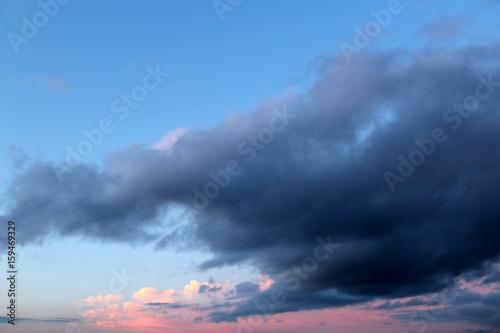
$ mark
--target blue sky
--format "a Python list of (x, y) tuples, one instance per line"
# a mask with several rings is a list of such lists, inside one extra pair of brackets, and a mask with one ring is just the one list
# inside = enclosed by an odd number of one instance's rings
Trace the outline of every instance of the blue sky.
[[(220, 18), (211, 0), (153, 1), (72, 1), (58, 5), (57, 13), (25, 43), (13, 47), (9, 34), (22, 35), (24, 17), (31, 21), (41, 9), (41, 3), (55, 3), (48, 0), (30, 1), (0, 0), (1, 61), (0, 74), (0, 107), (3, 114), (0, 135), (0, 176), (3, 192), (0, 216), (16, 220), (10, 207), (20, 200), (11, 191), (18, 179), (41, 163), (48, 163), (54, 167), (64, 165), (70, 148), (77, 149), (79, 143), (86, 139), (82, 131), (91, 131), (99, 127), (104, 118), (109, 120), (113, 129), (91, 146), (91, 153), (82, 157), (82, 164), (106, 170), (108, 163), (119, 163), (123, 151), (135, 143), (150, 149), (170, 132), (184, 127), (189, 132), (217, 130), (228, 117), (251, 122), (251, 116), (239, 118), (233, 114), (249, 115), (272, 104), (310, 92), (321, 79), (328, 59), (335, 58), (343, 65), (350, 63), (342, 54), (341, 43), (355, 44), (356, 27), (364, 28), (376, 12), (387, 9), (390, 1), (272, 0), (243, 0)], [(142, 288), (183, 290), (190, 281), (229, 281), (232, 285), (269, 276), (274, 280), (270, 270), (251, 258), (202, 270), (197, 269), (198, 265), (221, 254), (213, 243), (191, 242), (160, 249), (150, 242), (92, 236), (83, 232), (69, 235), (57, 228), (57, 221), (49, 222), (53, 231), (36, 235), (23, 228), (40, 230), (36, 226), (19, 222), (19, 317), (50, 320), (63, 317), (81, 320), (73, 308), (75, 302), (97, 294), (106, 287), (114, 271), (125, 270), (136, 277), (123, 288), (124, 300), (132, 300), (132, 294)], [(498, 43), (500, 35), (499, 2), (491, 0), (457, 1), (401, 0), (389, 23), (351, 60), (356, 62), (358, 57), (395, 52), (411, 57), (415, 54), (433, 54), (444, 49), (455, 49)], [(142, 84), (147, 76), (157, 69), (167, 74), (123, 120), (113, 110), (112, 103)], [(146, 227), (170, 231), (179, 226), (192, 227), (179, 198), (164, 213), (157, 216), (159, 222)], [(238, 142), (228, 138), (227, 145), (236, 147)], [(40, 214), (40, 226), (50, 217)], [(207, 151), (216, 148), (207, 140)], [(49, 324), (38, 325), (41, 333)], [(5, 283), (0, 283), (0, 293), (4, 293)], [(5, 257), (2, 252), (0, 264), (4, 267)], [(69, 167), (66, 176), (76, 172)]]
[[(95, 160), (102, 152), (121, 148), (131, 142), (153, 143), (169, 131), (182, 126), (205, 127), (217, 124), (225, 116), (233, 112), (245, 112), (262, 102), (303, 84), (316, 58), (338, 52), (341, 41), (352, 43), (354, 26), (362, 26), (371, 18), (370, 11), (386, 8), (387, 1), (352, 4), (346, 1), (318, 1), (311, 5), (300, 1), (275, 1), (264, 4), (243, 2), (232, 11), (224, 14), (225, 20), (221, 22), (210, 1), (202, 4), (198, 1), (166, 2), (153, 1), (139, 4), (109, 1), (104, 4), (71, 2), (61, 6), (58, 13), (26, 44), (19, 45), (19, 53), (14, 53), (8, 39), (1, 44), (6, 66), (3, 70), (2, 92), (9, 114), (2, 135), (9, 138), (35, 156), (40, 152), (48, 159), (60, 159), (65, 153), (65, 146), (75, 144), (81, 139), (81, 130), (94, 128), (102, 118), (109, 115), (112, 101), (135, 86), (143, 78), (147, 65), (158, 65), (171, 76), (145, 100), (128, 121), (121, 123), (113, 135), (108, 136), (90, 157)], [(419, 27), (441, 16), (461, 16), (476, 23), (475, 29), (490, 33), (489, 27), (482, 26), (482, 19), (495, 19), (488, 5), (479, 7), (473, 2), (433, 2), (401, 2), (404, 15), (395, 15), (388, 27), (369, 44), (370, 49), (393, 47), (413, 48), (426, 44), (425, 36), (414, 36)], [(21, 18), (39, 10), (37, 1), (2, 1), (2, 30), (19, 34), (21, 30)], [(136, 131), (147, 125), (147, 133)], [(55, 87), (49, 83), (55, 80), (61, 85)], [(43, 119), (44, 126), (35, 126)]]

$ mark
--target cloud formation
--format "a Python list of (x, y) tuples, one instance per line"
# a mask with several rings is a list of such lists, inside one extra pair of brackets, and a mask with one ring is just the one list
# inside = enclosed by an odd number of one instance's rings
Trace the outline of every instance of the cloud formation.
[[(445, 324), (450, 332), (485, 330), (491, 333), (498, 332), (498, 315), (494, 312), (500, 308), (498, 293), (500, 283), (485, 284), (484, 278), (471, 280), (461, 279), (455, 285), (451, 285), (442, 292), (411, 298), (402, 298), (389, 301), (376, 300), (360, 306), (353, 306), (324, 310), (310, 308), (306, 313), (282, 313), (269, 311), (269, 304), (256, 302), (255, 295), (259, 295), (259, 290), (265, 290), (265, 279), (235, 283), (228, 281), (210, 281), (202, 283), (192, 279), (186, 286), (199, 286), (178, 291), (172, 289), (158, 290), (151, 288), (143, 288), (133, 294), (135, 301), (125, 301), (125, 295), (108, 295), (94, 296), (75, 302), (75, 306), (80, 309), (82, 317), (77, 326), (84, 325), (90, 328), (110, 328), (146, 332), (163, 332), (167, 327), (170, 331), (205, 332), (215, 331), (256, 332), (264, 328), (293, 332), (327, 332), (348, 327), (354, 323), (360, 332), (376, 332), (429, 331), (434, 332)], [(254, 309), (247, 318), (226, 322), (214, 321), (214, 313), (223, 314), (232, 310), (238, 311), (250, 301), (253, 302)], [(147, 294), (154, 297), (165, 294), (175, 295), (174, 299), (164, 301), (147, 302), (146, 298), (138, 299), (137, 294)], [(212, 286), (211, 296), (202, 291), (202, 286)], [(487, 322), (492, 328), (480, 328)], [(481, 292), (473, 291), (480, 287)]]
[(438, 40), (453, 39), (458, 36), (461, 31), (469, 24), (471, 20), (469, 16), (463, 15), (458, 15), (451, 17), (442, 17), (436, 20), (432, 21), (425, 25), (420, 28), (417, 33), (423, 35), (427, 37), (431, 40)]
[[(40, 241), (49, 235), (75, 235), (107, 241), (138, 243), (154, 242), (162, 247), (176, 239), (202, 246), (213, 253), (213, 259), (204, 263), (201, 269), (248, 262), (276, 282), (268, 290), (260, 290), (248, 284), (240, 286), (240, 292), (253, 298), (228, 311), (215, 311), (209, 316), (213, 322), (233, 321), (255, 311), (253, 301), (268, 299), (273, 290), (291, 289), (290, 279), (299, 277), (294, 268), (302, 265), (317, 245), (317, 237), (328, 237), (340, 247), (288, 294), (286, 302), (275, 308), (275, 313), (346, 306), (381, 299), (387, 300), (438, 292), (447, 286), (446, 282), (462, 275), (483, 272), (499, 259), (500, 209), (497, 202), (500, 192), (500, 157), (498, 150), (500, 119), (500, 44), (417, 52), (365, 53), (348, 65), (341, 57), (333, 56), (320, 67), (318, 81), (303, 95), (276, 99), (260, 105), (249, 113), (231, 115), (214, 128), (179, 130), (168, 136), (153, 149), (142, 145), (134, 145), (106, 156), (102, 166), (81, 165), (67, 171), (59, 181), (52, 162), (35, 162), (21, 170), (9, 190), (12, 205), (3, 219), (16, 219), (26, 242)], [(436, 147), (415, 170), (391, 191), (384, 176), (387, 171), (397, 173), (400, 157), (411, 160), (411, 152), (420, 149), (414, 140), (426, 141), (436, 127), (448, 138)], [(210, 171), (222, 178), (230, 161), (236, 161), (241, 169), (201, 210), (193, 208), (193, 190), (215, 181)], [(163, 217), (171, 210), (182, 210), (187, 223), (167, 226)], [(283, 130), (261, 135), (271, 122)], [(498, 327), (497, 321), (482, 320), (483, 324)], [(485, 98), (468, 99), (478, 93)]]

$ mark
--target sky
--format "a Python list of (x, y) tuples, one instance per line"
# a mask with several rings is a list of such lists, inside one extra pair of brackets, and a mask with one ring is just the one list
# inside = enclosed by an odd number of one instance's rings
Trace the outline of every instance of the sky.
[[(0, 109), (3, 114), (0, 133), (0, 309), (0, 332), (115, 333), (197, 332), (274, 333), (371, 332), (408, 333), (500, 333), (500, 210), (497, 202), (500, 192), (500, 157), (498, 150), (500, 118), (500, 0), (393, 0), (385, 1), (273, 0), (119, 0), (0, 0)], [(8, 221), (15, 221), (15, 297), (9, 295)], [(7, 308), (13, 299), (15, 306), (15, 326)]]

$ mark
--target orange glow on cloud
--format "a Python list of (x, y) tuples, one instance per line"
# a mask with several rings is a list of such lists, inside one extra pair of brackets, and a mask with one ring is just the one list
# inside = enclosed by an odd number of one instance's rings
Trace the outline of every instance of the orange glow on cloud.
[(191, 299), (193, 298), (196, 293), (197, 295), (200, 287), (200, 283), (199, 282), (195, 280), (191, 280), (190, 283), (191, 284), (186, 285), (184, 289), (184, 293), (187, 298)]
[(132, 295), (135, 300), (142, 303), (175, 303), (174, 299), (172, 298), (176, 293), (175, 289), (170, 289), (159, 291), (150, 287), (146, 287), (148, 288), (143, 288), (136, 292)]

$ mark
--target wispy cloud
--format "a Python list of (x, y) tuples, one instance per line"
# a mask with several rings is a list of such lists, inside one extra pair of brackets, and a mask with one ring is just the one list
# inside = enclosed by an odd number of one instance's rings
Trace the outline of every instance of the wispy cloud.
[[(497, 292), (490, 292), (480, 296), (469, 287), (483, 283), (484, 277), (473, 280), (462, 279), (444, 293), (435, 293), (416, 298), (399, 298), (389, 302), (377, 300), (361, 305), (325, 310), (309, 308), (307, 312), (291, 313), (276, 311), (269, 311), (271, 304), (264, 301), (265, 286), (254, 281), (248, 281), (238, 284), (227, 281), (209, 281), (204, 283), (193, 280), (182, 290), (145, 288), (133, 293), (134, 301), (125, 301), (125, 296), (110, 295), (94, 296), (75, 302), (77, 306), (83, 303), (88, 307), (83, 313), (79, 325), (85, 325), (91, 328), (108, 328), (155, 333), (166, 327), (175, 332), (184, 330), (188, 332), (259, 331), (262, 324), (266, 323), (266, 331), (275, 329), (293, 332), (330, 332), (334, 329), (349, 328), (355, 321), (359, 330), (392, 332), (396, 333), (424, 327), (431, 332), (436, 331), (446, 323), (449, 331), (458, 332), (465, 322), (471, 327), (468, 331), (497, 333), (494, 328), (478, 328), (487, 325), (500, 328), (494, 312), (500, 309)], [(211, 319), (213, 313), (230, 313), (238, 310), (243, 306), (253, 307), (244, 320), (213, 323)], [(212, 288), (211, 296), (202, 291), (201, 285)], [(283, 304), (298, 301), (285, 297)]]
[(74, 89), (71, 84), (64, 79), (59, 77), (50, 77), (32, 76), (28, 78), (28, 82), (36, 85), (52, 93), (60, 94), (64, 94), (69, 92)]
[(432, 40), (446, 40), (453, 39), (459, 35), (471, 22), (470, 16), (462, 14), (463, 15), (457, 15), (450, 17), (441, 17), (435, 20), (430, 22), (423, 26), (418, 30), (417, 34), (423, 35)]

